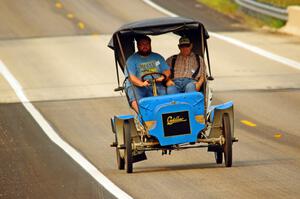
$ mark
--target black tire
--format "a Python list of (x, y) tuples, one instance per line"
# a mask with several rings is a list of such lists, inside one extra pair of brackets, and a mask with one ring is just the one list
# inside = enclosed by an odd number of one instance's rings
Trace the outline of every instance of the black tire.
[(128, 121), (125, 121), (124, 123), (123, 130), (124, 134), (125, 150), (125, 158), (126, 172), (128, 173), (132, 173), (133, 169), (133, 162), (132, 153), (131, 136), (131, 132), (130, 125)]
[(124, 150), (122, 149), (118, 149), (116, 146), (116, 153), (117, 161), (117, 165), (119, 170), (124, 170), (125, 166), (125, 162), (124, 157), (123, 159), (120, 155), (120, 150)]
[(223, 160), (223, 152), (222, 151), (219, 151), (215, 152), (215, 159), (217, 164), (222, 164)]
[(224, 114), (223, 115), (222, 121), (223, 125), (223, 135), (225, 139), (225, 144), (224, 142), (223, 149), (225, 162), (225, 166), (227, 167), (231, 167), (232, 165), (232, 142), (231, 129), (229, 115), (226, 113)]

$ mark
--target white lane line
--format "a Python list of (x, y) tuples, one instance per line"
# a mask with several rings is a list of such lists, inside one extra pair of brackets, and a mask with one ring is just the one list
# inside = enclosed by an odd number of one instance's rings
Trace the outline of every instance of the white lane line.
[(252, 45), (247, 44), (236, 39), (235, 39), (218, 34), (217, 33), (209, 32), (210, 35), (215, 37), (221, 40), (223, 40), (230, 43), (242, 48), (246, 49), (261, 56), (265, 57), (272, 60), (286, 65), (294, 68), (300, 70), (300, 63), (291, 59), (281, 56), (275, 54), (262, 49)]
[[(219, 39), (227, 42), (250, 51), (254, 53), (272, 60), (286, 65), (293, 68), (300, 70), (300, 62), (281, 56), (275, 54), (262, 49), (252, 45), (250, 45), (238, 40), (212, 32), (209, 32), (210, 35)], [(161, 12), (169, 16), (174, 17), (180, 16), (158, 5), (150, 0), (143, 0), (145, 3), (151, 6)]]
[(86, 159), (77, 151), (65, 141), (60, 137), (41, 114), (30, 102), (23, 91), (22, 87), (19, 83), (11, 73), (2, 61), (0, 59), (0, 72), (3, 76), (8, 82), (15, 92), (19, 99), (23, 105), (36, 121), (43, 130), (46, 135), (56, 144), (62, 149), (76, 162), (99, 183), (108, 191), (117, 198), (131, 199), (133, 198), (123, 191), (112, 182), (106, 177), (93, 165)]

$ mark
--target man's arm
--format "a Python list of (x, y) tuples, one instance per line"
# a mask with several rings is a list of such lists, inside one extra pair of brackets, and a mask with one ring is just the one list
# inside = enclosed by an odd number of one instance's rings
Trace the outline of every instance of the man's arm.
[(169, 78), (171, 74), (171, 73), (170, 69), (163, 71), (163, 74), (167, 75), (166, 76), (166, 80), (169, 79)]
[(169, 69), (164, 71), (163, 72), (163, 73), (166, 77), (166, 79), (165, 78), (164, 76), (160, 76), (160, 77), (156, 79), (156, 82), (160, 82), (164, 81), (164, 80), (168, 80), (171, 73)]
[(150, 85), (150, 84), (147, 80), (145, 81), (140, 80), (139, 78), (134, 75), (130, 74), (132, 75), (129, 76), (131, 81), (135, 86), (142, 87), (146, 87)]
[(127, 70), (125, 70), (125, 75), (129, 77), (131, 83), (136, 86), (141, 87), (149, 86), (150, 85), (148, 81), (144, 81), (144, 82), (136, 76), (136, 62), (135, 57), (136, 56), (132, 55), (127, 59), (126, 66), (127, 66)]
[(199, 91), (201, 87), (205, 80), (205, 79), (206, 78), (201, 75), (199, 80), (196, 82), (195, 81), (196, 86), (196, 90)]
[(163, 64), (163, 68), (162, 66), (163, 72), (162, 72), (166, 77), (166, 79), (164, 79), (164, 77), (162, 76), (155, 81), (160, 82), (165, 80), (167, 83), (167, 87), (168, 85), (168, 84), (171, 80), (170, 79), (171, 72), (169, 63), (167, 62), (171, 59), (169, 57), (166, 61), (162, 58), (164, 57), (161, 57), (161, 60)]
[(166, 78), (165, 80), (164, 76), (160, 76), (160, 77), (156, 79), (156, 82), (161, 82), (168, 79), (170, 75), (171, 74), (170, 69), (167, 63), (163, 57), (161, 55), (157, 54), (157, 57), (160, 64), (160, 72), (166, 76)]
[(206, 77), (206, 66), (204, 61), (202, 57), (200, 55), (199, 59), (200, 57), (200, 76), (198, 81), (194, 83), (196, 84), (196, 89), (198, 92), (205, 81)]

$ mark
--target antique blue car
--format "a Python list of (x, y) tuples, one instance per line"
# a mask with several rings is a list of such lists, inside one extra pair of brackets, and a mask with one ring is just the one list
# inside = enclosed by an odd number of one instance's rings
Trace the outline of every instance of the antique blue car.
[(135, 52), (134, 37), (141, 34), (157, 36), (168, 33), (173, 33), (178, 36), (188, 35), (194, 45), (193, 52), (205, 58), (208, 71), (204, 85), (200, 92), (182, 93), (159, 96), (156, 96), (155, 85), (155, 80), (152, 81), (154, 96), (142, 98), (138, 102), (139, 112), (134, 115), (115, 115), (111, 120), (112, 130), (115, 136), (115, 139), (111, 146), (116, 148), (116, 152), (118, 169), (126, 169), (127, 173), (132, 173), (133, 169), (133, 163), (146, 159), (146, 151), (161, 150), (163, 154), (171, 154), (171, 151), (184, 149), (206, 147), (209, 152), (214, 152), (215, 158), (217, 164), (222, 164), (224, 153), (225, 167), (232, 167), (232, 143), (239, 140), (234, 137), (234, 120), (233, 104), (231, 101), (220, 105), (211, 105), (212, 99), (212, 92), (209, 86), (210, 81), (214, 81), (211, 73), (207, 41), (209, 37), (208, 33), (202, 23), (196, 20), (179, 17), (167, 17), (140, 21), (124, 25), (113, 34), (108, 46), (114, 50), (118, 86), (114, 91), (120, 91), (124, 90), (124, 85), (120, 85), (119, 70), (123, 72), (126, 70), (126, 61), (129, 56)]

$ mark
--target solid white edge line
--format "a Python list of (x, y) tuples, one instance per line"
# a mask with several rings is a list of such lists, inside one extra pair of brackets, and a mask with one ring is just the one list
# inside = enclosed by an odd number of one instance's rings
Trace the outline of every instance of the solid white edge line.
[(285, 57), (281, 56), (275, 54), (262, 49), (252, 45), (247, 44), (236, 39), (235, 39), (218, 34), (217, 33), (209, 32), (210, 35), (219, 39), (235, 45), (241, 48), (243, 48), (261, 56), (265, 57), (272, 60), (286, 65), (294, 68), (300, 70), (300, 63), (298, 62)]
[[(210, 35), (216, 38), (227, 42), (232, 44), (250, 51), (256, 54), (267, 58), (272, 60), (286, 65), (296, 69), (300, 70), (300, 62), (295, 61), (291, 59), (281, 56), (275, 54), (262, 49), (252, 45), (250, 45), (236, 39), (221, 35), (213, 32), (209, 32)], [(142, 0), (146, 3), (161, 12), (169, 16), (174, 17), (180, 16), (158, 5), (150, 0)]]
[(133, 198), (118, 187), (105, 176), (92, 164), (86, 159), (77, 151), (59, 136), (37, 109), (33, 105), (28, 99), (23, 91), (21, 86), (2, 61), (0, 59), (0, 72), (14, 90), (19, 99), (23, 105), (39, 125), (43, 130), (46, 135), (57, 145), (64, 151), (76, 162), (90, 175), (108, 191), (117, 198), (127, 199), (131, 199)]

